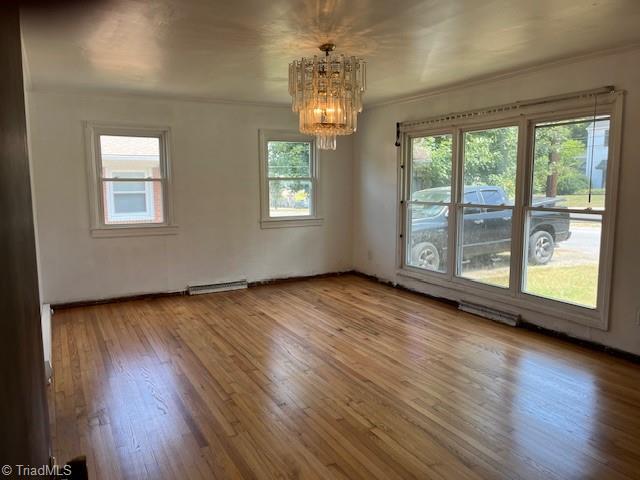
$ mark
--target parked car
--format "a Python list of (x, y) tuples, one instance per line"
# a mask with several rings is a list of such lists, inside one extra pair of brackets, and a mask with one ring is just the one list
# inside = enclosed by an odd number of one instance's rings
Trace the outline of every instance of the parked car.
[[(463, 244), (463, 261), (484, 257), (510, 251), (512, 232), (512, 210), (498, 208), (509, 204), (504, 190), (498, 186), (464, 186), (464, 202), (489, 206), (495, 205), (495, 208), (464, 207)], [(447, 256), (448, 221), (448, 205), (412, 205), (410, 256), (411, 265), (432, 270), (438, 270), (442, 268)], [(553, 258), (555, 244), (571, 238), (569, 213), (553, 211), (547, 212), (533, 211), (530, 218), (528, 249), (528, 262), (533, 265), (545, 265)], [(450, 199), (450, 187), (441, 187), (418, 191), (413, 194), (413, 200), (425, 202), (442, 202)], [(557, 207), (563, 198), (534, 198), (533, 206)]]

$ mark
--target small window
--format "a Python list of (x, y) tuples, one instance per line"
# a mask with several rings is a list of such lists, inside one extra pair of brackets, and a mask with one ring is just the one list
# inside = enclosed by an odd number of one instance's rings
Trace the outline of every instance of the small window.
[(167, 130), (160, 130), (89, 126), (88, 131), (91, 142), (91, 155), (93, 219), (93, 231), (110, 230), (122, 232), (128, 229), (139, 229), (143, 227), (169, 227), (169, 213), (167, 208), (168, 182)]
[(262, 212), (261, 219), (263, 227), (284, 226), (300, 226), (312, 224), (318, 224), (317, 191), (317, 173), (315, 143), (312, 138), (293, 133), (261, 131), (261, 156), (260, 154), (262, 193)]

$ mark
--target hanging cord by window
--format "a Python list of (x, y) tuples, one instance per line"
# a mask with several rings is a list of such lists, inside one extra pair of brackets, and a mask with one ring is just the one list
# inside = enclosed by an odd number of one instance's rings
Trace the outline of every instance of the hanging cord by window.
[(597, 95), (594, 95), (594, 106), (593, 115), (592, 130), (591, 143), (590, 147), (591, 149), (589, 163), (589, 180), (588, 201), (588, 205), (591, 206), (592, 196), (592, 190), (593, 174), (595, 158), (594, 159), (595, 143), (596, 117), (597, 115)]
[(398, 147), (401, 145), (400, 140), (400, 122), (397, 122), (396, 125), (396, 135), (395, 146)]

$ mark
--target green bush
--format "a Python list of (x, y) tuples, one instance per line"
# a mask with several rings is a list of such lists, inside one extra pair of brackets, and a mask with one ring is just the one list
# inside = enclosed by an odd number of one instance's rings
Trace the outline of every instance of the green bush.
[(576, 194), (583, 191), (589, 187), (589, 182), (587, 177), (583, 174), (575, 173), (576, 174), (561, 176), (558, 180), (558, 194), (563, 195), (569, 195)]

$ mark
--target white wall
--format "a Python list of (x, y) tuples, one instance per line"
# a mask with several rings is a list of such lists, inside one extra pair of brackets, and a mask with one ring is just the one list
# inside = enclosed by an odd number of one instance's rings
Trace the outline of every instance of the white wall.
[(525, 319), (542, 326), (601, 343), (640, 355), (640, 327), (636, 322), (636, 312), (640, 307), (640, 191), (638, 187), (640, 171), (640, 50), (634, 50), (550, 67), (428, 96), (408, 102), (399, 102), (365, 110), (359, 123), (359, 130), (354, 143), (354, 265), (357, 270), (434, 295), (459, 300), (466, 296), (396, 275), (397, 175), (397, 157), (394, 145), (395, 123), (407, 120), (415, 120), (437, 115), (610, 85), (627, 91), (624, 119), (622, 161), (620, 178), (618, 215), (616, 233), (610, 328), (608, 332), (589, 328), (563, 320), (554, 320), (532, 312), (522, 312)]
[[(45, 304), (123, 296), (141, 293), (182, 290), (189, 284), (219, 282), (245, 278), (249, 281), (347, 270), (351, 268), (352, 214), (352, 138), (340, 138), (336, 152), (322, 152), (320, 156), (320, 198), (324, 220), (323, 226), (261, 230), (259, 223), (258, 128), (298, 130), (296, 116), (287, 108), (252, 106), (114, 95), (110, 96), (32, 91), (29, 95), (29, 119), (42, 279), (42, 299)], [(176, 236), (116, 238), (91, 238), (89, 231), (89, 210), (83, 125), (84, 120), (172, 127), (175, 218), (180, 230)]]

